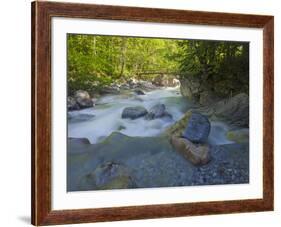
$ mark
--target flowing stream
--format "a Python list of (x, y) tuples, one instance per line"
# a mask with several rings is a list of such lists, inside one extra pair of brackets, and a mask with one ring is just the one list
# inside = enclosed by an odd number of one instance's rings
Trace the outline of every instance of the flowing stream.
[[(76, 111), (68, 112), (68, 137), (84, 138), (88, 138), (91, 143), (97, 143), (101, 141), (113, 132), (118, 131), (128, 136), (151, 137), (160, 135), (165, 129), (181, 118), (186, 111), (194, 105), (190, 102), (180, 95), (179, 87), (173, 88), (161, 88), (148, 92), (144, 95), (135, 95), (131, 90), (118, 95), (106, 95), (101, 97), (98, 101), (95, 107)], [(172, 115), (172, 118), (167, 117), (151, 120), (147, 120), (143, 118), (139, 118), (134, 120), (121, 118), (122, 111), (125, 107), (142, 106), (148, 110), (158, 103), (165, 104), (167, 112)], [(225, 135), (229, 128), (227, 125), (222, 122), (211, 122), (211, 130), (208, 143), (213, 144), (224, 144), (230, 143), (232, 142), (226, 139)]]

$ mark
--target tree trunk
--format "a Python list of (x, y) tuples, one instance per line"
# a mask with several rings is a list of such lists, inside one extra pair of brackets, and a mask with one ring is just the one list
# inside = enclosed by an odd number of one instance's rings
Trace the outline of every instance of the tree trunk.
[(125, 38), (122, 38), (121, 50), (121, 54), (120, 58), (121, 66), (119, 77), (122, 77), (123, 76), (126, 63), (126, 56), (127, 42)]

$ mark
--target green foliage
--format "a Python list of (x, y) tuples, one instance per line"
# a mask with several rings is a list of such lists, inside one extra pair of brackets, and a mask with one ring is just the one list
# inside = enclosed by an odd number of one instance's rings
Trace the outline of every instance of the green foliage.
[(249, 79), (249, 43), (219, 41), (208, 41), (186, 40), (179, 43), (179, 45), (183, 50), (181, 61), (180, 70), (183, 78), (187, 78), (198, 77), (202, 84), (202, 89), (210, 90), (221, 96), (226, 96), (240, 92), (244, 92), (248, 93)]
[(243, 91), (248, 93), (249, 77), (249, 44), (238, 42), (212, 41), (186, 40), (146, 38), (126, 37), (89, 35), (69, 34), (67, 38), (68, 78), (68, 91), (70, 94), (79, 89), (98, 92), (103, 87), (115, 83), (121, 83), (126, 81), (131, 78), (147, 80), (152, 80), (158, 75), (171, 72), (184, 78), (199, 78), (202, 83), (203, 89), (209, 89), (221, 96), (225, 96)]
[(174, 57), (178, 50), (177, 41), (166, 39), (156, 39), (138, 38), (124, 37), (102, 36), (86, 35), (68, 34), (68, 78), (69, 94), (78, 89), (90, 90), (94, 89), (98, 90), (104, 86), (108, 85), (114, 82), (123, 82), (130, 78), (152, 80), (157, 74), (149, 74), (149, 72), (165, 72), (176, 71), (179, 63)]

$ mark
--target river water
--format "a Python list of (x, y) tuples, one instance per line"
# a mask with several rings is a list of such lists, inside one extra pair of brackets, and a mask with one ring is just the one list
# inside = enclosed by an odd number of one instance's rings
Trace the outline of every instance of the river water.
[[(180, 119), (187, 110), (194, 106), (192, 103), (187, 101), (187, 99), (182, 97), (179, 90), (179, 86), (174, 88), (161, 88), (148, 92), (144, 95), (135, 95), (131, 90), (118, 95), (106, 95), (101, 97), (98, 101), (95, 107), (81, 110), (68, 112), (68, 137), (83, 138), (88, 138), (91, 143), (98, 143), (108, 136), (113, 132), (118, 131), (128, 136), (151, 137), (160, 135), (165, 129)], [(122, 111), (125, 107), (142, 106), (148, 110), (158, 103), (165, 104), (167, 112), (172, 115), (172, 118), (167, 117), (151, 120), (146, 120), (143, 118), (139, 118), (134, 120), (121, 118)], [(225, 135), (229, 128), (224, 122), (211, 122), (211, 130), (208, 143), (213, 144), (227, 144), (232, 142), (226, 139)]]

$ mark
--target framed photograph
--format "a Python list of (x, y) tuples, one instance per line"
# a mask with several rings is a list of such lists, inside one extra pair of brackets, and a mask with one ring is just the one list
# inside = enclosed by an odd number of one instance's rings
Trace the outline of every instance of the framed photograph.
[(274, 16), (221, 13), (163, 9), (37, 1), (32, 3), (32, 225), (49, 225), (199, 215), (245, 212), (272, 211), (274, 202), (273, 162), (273, 120)]

